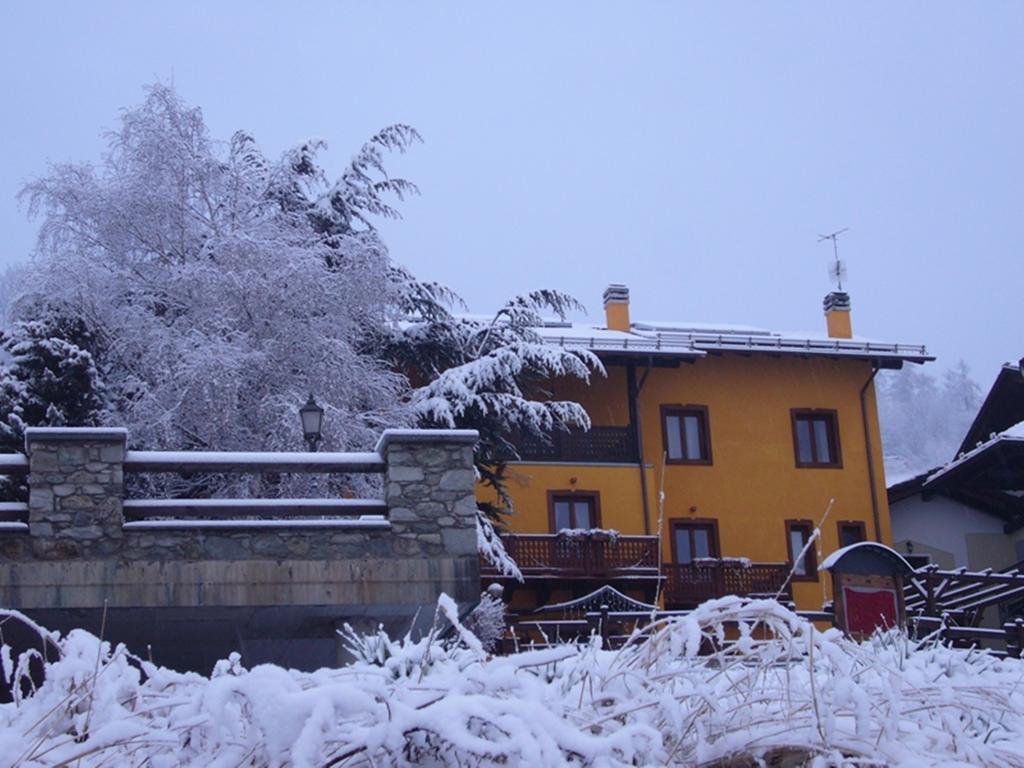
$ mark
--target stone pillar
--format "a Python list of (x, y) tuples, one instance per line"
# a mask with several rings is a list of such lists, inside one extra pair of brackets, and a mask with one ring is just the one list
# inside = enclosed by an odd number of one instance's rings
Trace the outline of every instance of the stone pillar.
[(26, 429), (25, 450), (29, 460), (29, 525), (34, 556), (41, 559), (101, 558), (111, 556), (120, 548), (123, 522), (123, 468), (127, 431), (119, 428), (87, 428), (34, 427)]
[(475, 476), (472, 450), (479, 437), (475, 430), (385, 430), (376, 447), (387, 463), (385, 478), (385, 496), (393, 533), (395, 554), (404, 557), (439, 556), (477, 558)]

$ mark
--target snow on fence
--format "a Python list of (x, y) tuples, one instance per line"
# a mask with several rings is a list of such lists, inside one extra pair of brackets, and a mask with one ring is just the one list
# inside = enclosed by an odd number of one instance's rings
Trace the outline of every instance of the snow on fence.
[(904, 592), (908, 612), (921, 611), (930, 616), (948, 614), (966, 617), (968, 623), (973, 623), (979, 613), (990, 606), (1006, 604), (1024, 600), (1024, 573), (1017, 566), (997, 573), (990, 569), (973, 572), (962, 567), (954, 570), (943, 570), (931, 563), (915, 572), (907, 581)]

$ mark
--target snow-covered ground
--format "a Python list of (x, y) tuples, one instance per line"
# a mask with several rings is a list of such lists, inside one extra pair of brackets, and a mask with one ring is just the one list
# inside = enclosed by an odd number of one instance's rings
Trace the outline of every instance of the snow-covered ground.
[[(888, 632), (860, 645), (832, 631), (821, 632), (774, 602), (728, 598), (707, 603), (688, 616), (658, 623), (621, 651), (602, 651), (596, 639), (587, 646), (562, 646), (501, 657), (488, 657), (474, 637), (457, 627), (450, 640), (393, 641), (383, 636), (350, 639), (363, 659), (347, 667), (302, 673), (265, 665), (247, 669), (237, 657), (219, 663), (209, 678), (156, 668), (77, 630), (59, 641), (64, 657), (46, 668), (46, 682), (33, 694), (0, 708), (0, 764), (7, 766), (274, 766), (421, 765), (486, 766), (755, 765), (757, 759), (793, 759), (784, 765), (1024, 766), (1024, 664), (975, 651), (955, 650)], [(699, 653), (737, 623), (739, 641), (712, 655)], [(3, 648), (3, 674), (18, 677), (19, 662)], [(451, 615), (452, 603), (443, 599), (438, 614)]]

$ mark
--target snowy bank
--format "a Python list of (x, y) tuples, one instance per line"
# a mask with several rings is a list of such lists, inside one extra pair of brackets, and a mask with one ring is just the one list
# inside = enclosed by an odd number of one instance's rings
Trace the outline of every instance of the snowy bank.
[[(237, 655), (218, 664), (209, 678), (157, 668), (80, 630), (59, 640), (63, 658), (46, 666), (46, 682), (32, 694), (0, 707), (0, 765), (294, 766), (505, 765), (748, 765), (759, 759), (794, 758), (788, 765), (1024, 766), (1024, 664), (975, 651), (955, 650), (888, 632), (860, 645), (831, 630), (823, 633), (774, 602), (727, 598), (707, 603), (689, 615), (656, 622), (620, 651), (601, 651), (598, 641), (491, 658), (461, 627), (446, 641), (438, 633), (417, 642), (378, 635), (350, 641), (363, 659), (347, 667), (304, 674), (267, 665), (246, 669)], [(6, 679), (18, 678), (18, 662), (5, 646), (1, 655)], [(442, 599), (441, 612), (450, 616), (450, 603)]]

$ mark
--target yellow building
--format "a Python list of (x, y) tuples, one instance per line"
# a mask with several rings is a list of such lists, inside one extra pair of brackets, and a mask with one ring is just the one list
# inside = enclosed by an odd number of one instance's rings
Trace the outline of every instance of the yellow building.
[[(608, 376), (595, 376), (589, 386), (575, 380), (549, 383), (554, 398), (575, 400), (585, 406), (594, 425), (589, 432), (557, 435), (551, 444), (520, 443), (521, 461), (509, 466), (509, 488), (515, 507), (504, 541), (526, 576), (525, 585), (511, 584), (513, 608), (526, 609), (582, 595), (607, 582), (636, 597), (680, 608), (722, 594), (774, 595), (781, 587), (803, 609), (818, 609), (828, 594), (816, 562), (842, 545), (865, 539), (888, 543), (891, 538), (874, 384), (878, 370), (931, 360), (924, 347), (875, 342), (853, 337), (848, 294), (832, 292), (825, 299), (826, 333), (787, 335), (748, 327), (631, 322), (627, 287), (613, 284), (605, 292), (606, 323), (598, 327), (556, 322), (538, 330), (548, 344), (593, 350), (603, 361)], [(820, 539), (799, 558), (815, 528), (820, 528)]]

